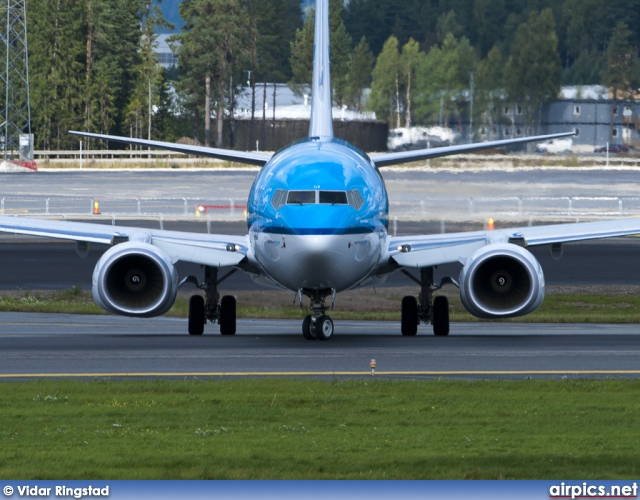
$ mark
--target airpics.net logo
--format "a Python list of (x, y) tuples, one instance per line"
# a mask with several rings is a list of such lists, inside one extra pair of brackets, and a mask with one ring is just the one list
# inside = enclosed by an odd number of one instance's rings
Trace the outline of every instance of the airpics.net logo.
[(620, 499), (637, 498), (638, 494), (638, 487), (636, 483), (625, 485), (596, 485), (585, 482), (581, 484), (566, 484), (563, 482), (558, 485), (551, 486), (549, 490), (549, 497), (555, 499), (612, 499), (616, 498)]

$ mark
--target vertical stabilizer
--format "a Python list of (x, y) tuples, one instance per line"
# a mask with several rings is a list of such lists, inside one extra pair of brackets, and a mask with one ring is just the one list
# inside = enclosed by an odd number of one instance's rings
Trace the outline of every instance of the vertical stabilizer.
[(333, 138), (331, 81), (330, 74), (330, 41), (329, 18), (329, 0), (316, 0), (314, 46), (314, 56), (312, 90), (312, 98), (309, 137), (318, 137), (322, 140)]

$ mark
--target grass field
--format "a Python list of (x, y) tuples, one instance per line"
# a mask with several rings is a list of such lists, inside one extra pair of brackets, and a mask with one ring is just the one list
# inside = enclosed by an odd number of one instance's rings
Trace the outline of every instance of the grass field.
[(384, 479), (636, 478), (640, 472), (637, 423), (640, 416), (640, 381), (591, 380), (453, 381), (396, 381), (368, 379), (345, 381), (254, 379), (250, 380), (166, 381), (80, 381), (58, 380), (1, 383), (0, 476), (4, 479), (309, 479), (319, 478)]

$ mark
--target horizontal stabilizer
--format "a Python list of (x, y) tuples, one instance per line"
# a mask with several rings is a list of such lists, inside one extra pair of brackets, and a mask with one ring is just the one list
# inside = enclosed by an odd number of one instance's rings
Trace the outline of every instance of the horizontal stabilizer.
[(373, 162), (379, 167), (387, 166), (417, 161), (442, 157), (452, 155), (473, 152), (481, 150), (526, 143), (568, 137), (574, 136), (575, 132), (526, 137), (522, 138), (458, 145), (402, 152), (370, 155)]
[(118, 142), (152, 148), (167, 150), (204, 157), (208, 157), (245, 164), (260, 166), (264, 166), (273, 155), (269, 153), (246, 152), (223, 149), (173, 143), (169, 142), (157, 141), (116, 136), (75, 131), (69, 131), (70, 134)]

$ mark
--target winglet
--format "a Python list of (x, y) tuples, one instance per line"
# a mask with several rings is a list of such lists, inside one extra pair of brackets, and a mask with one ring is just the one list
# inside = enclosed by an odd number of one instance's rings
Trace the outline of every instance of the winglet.
[(329, 17), (329, 0), (316, 0), (314, 46), (314, 54), (311, 113), (309, 137), (316, 137), (325, 140), (333, 138), (332, 107), (332, 100), (330, 70), (330, 40)]

